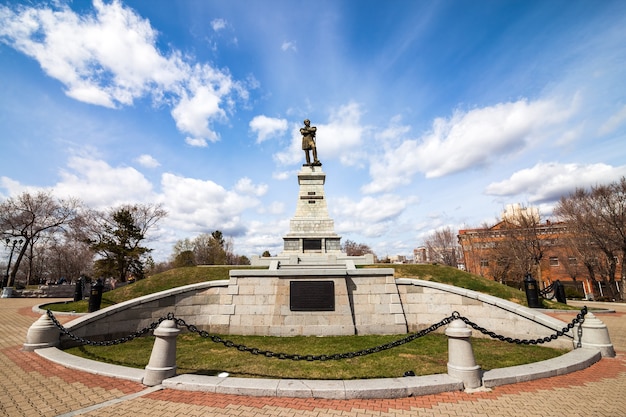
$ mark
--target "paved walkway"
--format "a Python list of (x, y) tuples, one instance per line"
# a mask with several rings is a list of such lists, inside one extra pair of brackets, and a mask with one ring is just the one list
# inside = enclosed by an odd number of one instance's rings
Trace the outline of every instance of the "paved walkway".
[[(595, 314), (608, 326), (617, 354), (616, 358), (606, 358), (587, 369), (562, 376), (535, 381), (497, 387), (490, 392), (470, 394), (459, 392), (400, 399), (360, 400), (336, 400), (253, 397), (180, 391), (146, 387), (140, 384), (70, 370), (42, 359), (36, 353), (20, 351), (28, 328), (38, 317), (31, 310), (33, 305), (41, 303), (42, 299), (0, 299), (0, 416), (130, 416), (134, 417), (231, 416), (247, 417), (268, 416), (305, 416), (309, 417), (336, 416), (366, 417), (373, 416), (514, 416), (623, 417), (626, 413), (626, 304), (608, 304), (604, 305), (617, 311), (613, 314)], [(568, 323), (575, 316), (575, 312), (554, 315)], [(601, 303), (586, 303), (593, 307)]]

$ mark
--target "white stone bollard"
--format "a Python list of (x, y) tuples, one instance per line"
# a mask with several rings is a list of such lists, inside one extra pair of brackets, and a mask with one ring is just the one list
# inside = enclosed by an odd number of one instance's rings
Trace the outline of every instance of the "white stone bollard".
[(23, 346), (23, 351), (33, 351), (40, 348), (57, 347), (60, 343), (60, 336), (61, 332), (48, 315), (44, 314), (29, 327), (26, 338), (26, 342)]
[(164, 320), (154, 331), (155, 341), (148, 364), (145, 369), (145, 374), (143, 380), (143, 384), (149, 386), (159, 385), (165, 379), (172, 377), (176, 375), (176, 338), (180, 331), (177, 327), (174, 320)]
[(476, 364), (470, 338), (472, 332), (462, 320), (458, 319), (451, 322), (445, 332), (448, 337), (449, 360), (447, 365), (448, 375), (462, 381), (466, 390), (476, 389), (482, 387), (482, 374), (480, 366)]
[[(587, 313), (581, 326), (579, 323), (573, 328), (574, 336), (574, 344), (577, 348), (579, 339), (582, 348), (591, 348), (600, 350), (602, 357), (616, 357), (615, 351), (610, 339), (607, 326), (592, 313)], [(580, 327), (582, 331), (579, 338)]]

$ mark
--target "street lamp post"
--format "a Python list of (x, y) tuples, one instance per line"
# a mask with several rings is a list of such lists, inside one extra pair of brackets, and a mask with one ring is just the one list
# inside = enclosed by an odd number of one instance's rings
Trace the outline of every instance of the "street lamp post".
[(12, 240), (12, 242), (10, 238), (6, 238), (5, 242), (7, 247), (11, 246), (10, 254), (7, 266), (5, 275), (4, 276), (1, 284), (0, 289), (5, 287), (8, 283), (10, 268), (12, 260), (13, 255), (17, 245), (21, 246), (24, 240), (20, 239), (16, 239), (18, 238)]

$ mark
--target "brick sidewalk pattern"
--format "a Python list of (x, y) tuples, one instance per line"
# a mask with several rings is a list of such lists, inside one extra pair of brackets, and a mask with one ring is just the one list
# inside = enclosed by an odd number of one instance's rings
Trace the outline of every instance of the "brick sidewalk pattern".
[[(140, 384), (68, 369), (42, 359), (35, 353), (21, 351), (28, 328), (39, 316), (31, 312), (32, 306), (43, 301), (32, 299), (0, 299), (0, 416), (127, 416), (131, 417), (234, 416), (244, 417), (273, 416), (289, 417), (294, 416), (349, 416), (353, 417), (386, 416), (514, 416), (623, 417), (626, 413), (626, 304), (608, 304), (618, 313), (597, 315), (609, 328), (612, 340), (618, 354), (616, 358), (606, 358), (587, 369), (562, 376), (498, 387), (489, 392), (469, 393), (457, 392), (398, 399), (352, 400), (300, 399), (267, 397), (252, 397), (161, 389), (154, 391)], [(575, 316), (575, 312), (553, 315), (567, 323)]]

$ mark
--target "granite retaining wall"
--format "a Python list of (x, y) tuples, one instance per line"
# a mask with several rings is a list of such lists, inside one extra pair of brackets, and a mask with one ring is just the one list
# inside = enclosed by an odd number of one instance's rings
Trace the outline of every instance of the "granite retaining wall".
[[(66, 324), (67, 328), (76, 335), (94, 340), (103, 340), (125, 336), (147, 326), (169, 313), (211, 333), (228, 334), (235, 306), (231, 304), (233, 295), (228, 293), (228, 279), (185, 286), (149, 295), (114, 305), (93, 313), (84, 315)], [(401, 278), (395, 280), (410, 333), (430, 326), (456, 311), (481, 326), (502, 335), (523, 339), (542, 338), (562, 329), (566, 324), (539, 311), (477, 292), (448, 285), (414, 279)], [(552, 342), (547, 346), (573, 348), (573, 335), (570, 331), (567, 335)], [(61, 345), (66, 346), (73, 344), (65, 337)], [(473, 331), (473, 337), (484, 337), (479, 332)], [(378, 307), (374, 304), (370, 307), (374, 310)]]

